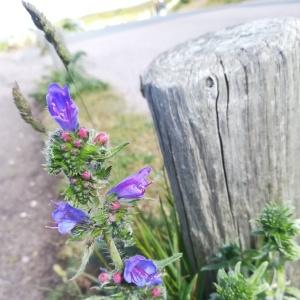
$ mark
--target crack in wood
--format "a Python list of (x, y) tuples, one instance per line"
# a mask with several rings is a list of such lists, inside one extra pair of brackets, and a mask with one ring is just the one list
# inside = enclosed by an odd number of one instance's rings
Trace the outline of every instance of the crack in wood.
[(215, 104), (216, 121), (217, 127), (217, 131), (220, 149), (221, 160), (224, 177), (226, 191), (230, 209), (231, 215), (234, 222), (235, 228), (236, 226), (236, 222), (233, 211), (233, 205), (231, 197), (229, 190), (228, 180), (227, 175), (227, 173), (225, 165), (225, 160), (224, 151), (223, 142), (221, 134), (220, 125), (219, 114), (218, 109), (219, 95), (220, 97), (219, 86), (219, 81), (218, 77), (216, 77), (217, 85), (217, 94)]

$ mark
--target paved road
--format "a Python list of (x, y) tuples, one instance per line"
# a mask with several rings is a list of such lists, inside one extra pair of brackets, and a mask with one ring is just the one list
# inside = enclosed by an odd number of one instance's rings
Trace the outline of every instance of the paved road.
[(210, 31), (218, 30), (222, 28), (257, 19), (273, 17), (285, 17), (289, 16), (300, 17), (300, 0), (257, 0), (235, 5), (230, 5), (215, 9), (201, 10), (189, 13), (172, 15), (165, 18), (159, 18), (100, 31), (92, 32), (78, 35), (69, 39), (69, 43), (72, 49), (82, 49), (88, 53), (87, 65), (90, 71), (94, 74), (112, 83), (117, 89), (123, 93), (129, 104), (131, 109), (138, 111), (147, 111), (147, 106), (139, 91), (139, 76), (157, 55), (175, 45)]
[[(51, 208), (47, 204), (53, 198), (53, 182), (41, 169), (42, 158), (40, 154), (41, 144), (39, 138), (20, 118), (11, 101), (10, 91), (14, 80), (18, 81), (27, 95), (32, 90), (35, 81), (47, 71), (45, 67), (52, 62), (47, 58), (41, 58), (37, 50), (31, 49), (25, 51), (0, 55), (0, 156), (1, 166), (0, 179), (1, 209), (0, 220), (1, 224), (0, 233), (1, 242), (0, 253), (0, 299), (22, 300), (42, 300), (42, 292), (37, 288), (47, 283), (53, 257), (51, 251), (56, 236), (55, 232), (43, 229), (49, 218)], [(196, 37), (204, 33), (258, 18), (288, 16), (300, 16), (300, 1), (292, 0), (281, 1), (269, 0), (262, 0), (217, 9), (205, 10), (191, 13), (174, 15), (161, 19), (157, 19), (136, 23), (101, 31), (76, 35), (67, 41), (73, 50), (85, 50), (88, 54), (87, 67), (90, 72), (108, 81), (118, 89), (125, 97), (131, 110), (147, 112), (147, 107), (139, 92), (139, 74), (143, 72), (149, 63), (161, 52), (188, 39)]]

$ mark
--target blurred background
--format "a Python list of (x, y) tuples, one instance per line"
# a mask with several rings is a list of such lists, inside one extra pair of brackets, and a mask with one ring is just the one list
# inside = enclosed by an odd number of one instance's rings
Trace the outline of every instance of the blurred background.
[(49, 177), (43, 169), (43, 158), (41, 151), (44, 147), (44, 136), (36, 132), (22, 120), (13, 102), (11, 90), (16, 80), (28, 100), (35, 116), (51, 131), (56, 126), (49, 118), (45, 109), (45, 96), (48, 84), (53, 81), (70, 85), (73, 97), (80, 107), (80, 124), (110, 133), (111, 143), (116, 145), (121, 142), (130, 141), (130, 147), (114, 160), (113, 181), (117, 181), (147, 164), (154, 166), (154, 181), (147, 199), (141, 206), (152, 228), (159, 228), (156, 234), (161, 236), (145, 236), (144, 220), (139, 220), (136, 226), (140, 242), (160, 238), (161, 244), (140, 250), (149, 255), (158, 253), (181, 252), (169, 247), (167, 234), (161, 226), (159, 198), (165, 198), (168, 212), (172, 211), (172, 197), (166, 187), (163, 171), (163, 164), (147, 104), (140, 92), (139, 77), (158, 54), (199, 35), (256, 19), (275, 17), (300, 17), (300, 0), (256, 0), (250, 1), (228, 0), (109, 0), (50, 0), (31, 0), (32, 4), (42, 12), (55, 27), (59, 38), (72, 55), (72, 77), (67, 73), (53, 48), (45, 39), (43, 33), (35, 27), (28, 13), (19, 0), (10, 0), (0, 2), (0, 159), (1, 163), (0, 184), (1, 204), (0, 225), (0, 299), (23, 300), (62, 299), (81, 299), (91, 284), (89, 278), (83, 277), (73, 283), (66, 281), (79, 264), (76, 258), (81, 250), (70, 244), (66, 245), (57, 232), (45, 227), (53, 225), (51, 219), (52, 201), (57, 200), (62, 187), (62, 180)]

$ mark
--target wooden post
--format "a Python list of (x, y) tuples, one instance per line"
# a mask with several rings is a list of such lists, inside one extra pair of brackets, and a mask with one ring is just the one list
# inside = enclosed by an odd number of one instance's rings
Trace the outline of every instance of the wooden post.
[[(215, 33), (210, 33), (176, 47), (158, 57), (142, 77), (142, 92), (148, 101), (154, 121), (168, 174), (182, 225), (185, 241), (191, 260), (195, 266), (199, 266), (218, 250), (224, 243), (237, 242), (244, 248), (250, 245), (251, 226), (249, 221), (254, 219), (267, 201), (277, 200), (288, 202), (296, 208), (296, 213), (300, 218), (300, 20), (291, 18), (264, 20), (234, 27)], [(299, 287), (300, 269), (293, 271), (293, 278)]]

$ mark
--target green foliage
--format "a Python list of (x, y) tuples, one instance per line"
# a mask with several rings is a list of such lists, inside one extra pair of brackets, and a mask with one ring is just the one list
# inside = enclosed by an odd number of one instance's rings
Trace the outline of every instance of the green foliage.
[(68, 18), (61, 20), (58, 25), (59, 26), (64, 30), (66, 31), (73, 32), (80, 31), (81, 29), (79, 24), (76, 20)]
[(207, 5), (224, 4), (229, 4), (242, 2), (244, 0), (208, 0), (207, 3)]
[(8, 42), (2, 41), (0, 41), (0, 52), (4, 52), (8, 50), (9, 50), (9, 46)]
[[(279, 299), (292, 300), (300, 299), (300, 291), (290, 285), (286, 277), (286, 263), (289, 261), (294, 261), (300, 258), (298, 245), (295, 240), (299, 234), (299, 220), (295, 220), (291, 209), (281, 204), (275, 203), (269, 203), (263, 210), (256, 221), (256, 228), (253, 232), (254, 237), (256, 237), (256, 248), (243, 251), (236, 245), (232, 244), (221, 248), (217, 255), (213, 258), (211, 264), (203, 268), (203, 271), (212, 270), (219, 270), (216, 287), (217, 293), (211, 295), (211, 299), (226, 300), (240, 299), (251, 300), (262, 299), (275, 300)], [(232, 267), (237, 263), (236, 268), (232, 272)]]
[(56, 286), (55, 289), (52, 290), (48, 292), (46, 300), (81, 300), (82, 298), (80, 288), (77, 286), (72, 282), (68, 282), (66, 283), (62, 283)]
[(90, 258), (94, 251), (95, 246), (95, 242), (94, 241), (85, 247), (84, 252), (82, 256), (81, 264), (80, 265), (77, 271), (73, 277), (69, 280), (73, 280), (80, 276), (84, 271), (90, 259)]
[(299, 221), (295, 221), (292, 217), (292, 213), (291, 209), (280, 204), (268, 204), (261, 214), (257, 220), (257, 229), (255, 232), (255, 234), (263, 239), (263, 244), (265, 255), (269, 253), (274, 251), (279, 253), (280, 259), (291, 260), (291, 261), (300, 259), (300, 249), (296, 242), (295, 243), (295, 238), (299, 235), (300, 231), (299, 225)]
[(257, 296), (265, 292), (268, 287), (263, 281), (263, 277), (266, 271), (268, 264), (267, 262), (263, 263), (254, 273), (251, 277), (247, 278), (241, 272), (241, 261), (236, 265), (234, 270), (230, 270), (227, 274), (224, 269), (219, 270), (217, 278), (217, 282), (216, 287), (217, 293), (211, 297), (221, 300), (237, 300), (235, 299), (244, 300), (255, 300)]
[(155, 213), (161, 217), (157, 219), (154, 215), (147, 216), (142, 212), (136, 215), (134, 229), (137, 246), (143, 255), (150, 257), (155, 257), (160, 260), (164, 260), (176, 253), (182, 253), (182, 258), (175, 263), (165, 268), (164, 281), (168, 294), (168, 299), (180, 300), (201, 299), (201, 288), (198, 279), (198, 274), (195, 274), (192, 267), (189, 262), (182, 238), (182, 234), (176, 210), (172, 197), (171, 192), (165, 183), (164, 193), (160, 198), (160, 206), (159, 211)]

